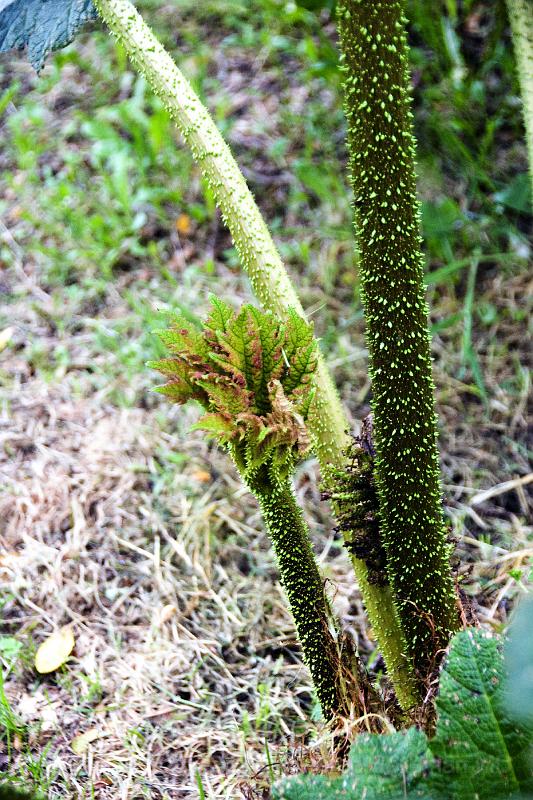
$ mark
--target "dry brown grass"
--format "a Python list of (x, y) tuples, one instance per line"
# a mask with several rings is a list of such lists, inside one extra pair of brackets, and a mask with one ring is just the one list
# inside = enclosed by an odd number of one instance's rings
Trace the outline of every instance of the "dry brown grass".
[[(150, 397), (142, 407), (119, 408), (83, 384), (89, 373), (68, 374), (58, 383), (48, 384), (31, 372), (17, 345), (31, 331), (45, 339), (55, 336), (23, 299), (18, 305), (16, 344), (3, 353), (3, 371), (10, 379), (1, 420), (3, 490), (0, 499), (2, 526), (2, 578), (9, 598), (4, 608), (3, 630), (25, 642), (26, 657), (7, 678), (7, 692), (13, 707), (31, 732), (28, 745), (16, 739), (14, 762), (24, 759), (26, 746), (36, 754), (49, 744), (46, 772), (53, 777), (51, 797), (86, 796), (91, 785), (99, 798), (197, 797), (197, 771), (209, 798), (251, 796), (269, 783), (268, 757), (276, 774), (300, 763), (327, 765), (332, 742), (310, 719), (311, 691), (255, 504), (240, 485), (227, 457), (186, 431), (195, 411), (178, 409), (158, 414)], [(444, 472), (447, 501), (461, 560), (460, 571), (480, 622), (497, 627), (505, 620), (518, 584), (508, 569), (526, 568), (532, 554), (526, 462), (519, 479), (514, 441), (524, 441), (526, 396), (511, 401), (500, 389), (491, 421), (469, 404), (469, 392), (444, 374), (439, 362), (436, 373), (445, 432)], [(316, 464), (311, 461), (299, 468), (297, 492), (311, 520), (314, 539), (344, 624), (354, 632), (365, 657), (373, 648), (347, 559), (332, 535), (329, 518), (319, 501)], [(77, 643), (74, 656), (57, 675), (38, 677), (31, 667), (31, 652), (56, 626), (73, 622)], [(73, 737), (96, 728), (98, 737), (81, 756), (71, 751)], [(182, 464), (161, 463), (160, 449), (183, 454)], [(79, 356), (84, 339), (69, 344)], [(513, 472), (501, 467), (513, 455)], [(502, 373), (506, 365), (493, 361)]]
[[(84, 385), (91, 375), (76, 372), (75, 388), (69, 372), (60, 383), (48, 384), (32, 373), (16, 348), (31, 331), (50, 346), (54, 335), (23, 299), (17, 307), (17, 332), (12, 348), (3, 354), (3, 371), (10, 379), (2, 423), (2, 579), (7, 592), (3, 629), (25, 643), (26, 657), (8, 677), (6, 689), (13, 708), (30, 731), (29, 747), (35, 754), (50, 744), (46, 773), (53, 777), (51, 796), (84, 796), (92, 785), (98, 797), (129, 798), (140, 796), (197, 797), (197, 771), (208, 797), (233, 797), (239, 785), (254, 776), (255, 787), (269, 782), (266, 749), (269, 745), (275, 774), (291, 755), (296, 740), (307, 741), (315, 728), (309, 718), (311, 692), (255, 503), (240, 485), (227, 457), (186, 431), (196, 412), (176, 409), (157, 415), (152, 408), (118, 408)], [(312, 524), (318, 551), (335, 589), (335, 602), (348, 625), (358, 631), (364, 651), (370, 649), (361, 608), (344, 554), (328, 531), (325, 509), (320, 510), (316, 464), (309, 461), (298, 470), (297, 491), (303, 506), (318, 508)], [(55, 627), (72, 622), (77, 640), (73, 659), (58, 674), (38, 677), (31, 666), (31, 652)], [(81, 757), (71, 751), (73, 737), (95, 728), (99, 736)], [(174, 467), (157, 459), (162, 449), (183, 455), (182, 463)], [(14, 742), (23, 761), (26, 744), (20, 739)], [(83, 343), (73, 340), (70, 345), (79, 356)]]

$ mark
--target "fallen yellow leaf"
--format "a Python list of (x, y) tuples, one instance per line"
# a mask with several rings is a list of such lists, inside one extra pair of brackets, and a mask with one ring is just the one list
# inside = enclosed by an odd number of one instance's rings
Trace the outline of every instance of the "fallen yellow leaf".
[(167, 604), (161, 608), (159, 617), (159, 621), (161, 624), (165, 623), (170, 620), (177, 610), (176, 606), (173, 604)]
[(175, 226), (179, 234), (188, 235), (191, 231), (191, 218), (186, 214), (180, 214), (175, 222)]
[(93, 728), (75, 737), (71, 743), (71, 750), (77, 755), (83, 754), (87, 749), (90, 744), (99, 738), (101, 734), (99, 729)]
[(8, 327), (0, 332), (0, 352), (2, 352), (9, 343), (13, 335), (14, 331), (14, 327)]
[(199, 482), (204, 483), (210, 482), (212, 478), (211, 474), (205, 470), (199, 469), (193, 471), (191, 475), (192, 478)]
[(46, 674), (54, 671), (66, 662), (74, 647), (75, 643), (71, 625), (66, 625), (61, 628), (53, 632), (39, 647), (36, 653), (34, 662), (36, 670), (41, 674)]

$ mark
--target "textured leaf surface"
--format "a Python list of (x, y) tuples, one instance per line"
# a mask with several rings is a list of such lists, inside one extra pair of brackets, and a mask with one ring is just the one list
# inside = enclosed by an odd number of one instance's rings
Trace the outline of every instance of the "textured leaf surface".
[(348, 768), (341, 778), (334, 778), (325, 783), (326, 778), (318, 779), (314, 776), (300, 776), (296, 779), (290, 779), (280, 784), (274, 794), (275, 800), (314, 800), (317, 796), (334, 800), (383, 800), (402, 800), (406, 798), (414, 800), (433, 800), (434, 795), (430, 794), (425, 779), (426, 773), (432, 762), (432, 758), (425, 735), (412, 727), (406, 732), (396, 732), (390, 735), (360, 735), (351, 750)]
[(438, 721), (436, 735), (430, 744), (433, 754), (442, 760), (442, 768), (434, 777), (434, 786), (457, 800), (471, 800), (475, 798), (502, 798), (521, 791), (533, 791), (533, 779), (528, 752), (533, 741), (532, 731), (519, 726), (512, 721), (504, 707), (503, 677), (504, 673), (500, 642), (483, 631), (470, 629), (455, 636), (441, 679), (439, 696), (437, 700)]
[(222, 300), (211, 294), (210, 299), (212, 307), (211, 313), (205, 323), (206, 327), (215, 332), (225, 332), (228, 323), (233, 315), (233, 311), (231, 307)]
[(431, 796), (425, 787), (425, 775), (433, 760), (424, 734), (414, 727), (405, 732), (397, 732), (386, 736), (363, 735), (351, 752), (349, 768), (343, 780), (343, 787), (346, 792), (351, 792), (354, 798), (360, 798), (366, 791), (366, 797), (387, 800), (399, 800), (404, 797), (430, 800)]
[(96, 18), (96, 12), (91, 0), (11, 0), (11, 2), (0, 2), (0, 52), (27, 47), (29, 60), (36, 70), (40, 71), (49, 52), (64, 47), (72, 41), (78, 31), (87, 21)]
[(252, 478), (259, 469), (266, 465), (272, 481), (277, 484), (285, 480), (299, 458), (307, 452), (310, 444), (305, 425), (305, 421), (313, 394), (313, 377), (316, 367), (316, 346), (311, 326), (292, 311), (285, 322), (248, 304), (237, 313), (221, 300), (211, 297), (211, 312), (202, 329), (195, 326), (182, 316), (174, 316), (170, 329), (156, 332), (173, 356), (148, 363), (164, 375), (168, 382), (157, 390), (179, 404), (192, 399), (198, 400), (207, 412), (196, 425), (224, 445), (230, 445), (231, 452), (245, 480)]
[(289, 323), (287, 327), (286, 339), (284, 347), (284, 353), (288, 366), (282, 380), (285, 391), (289, 394), (299, 386), (310, 382), (316, 369), (317, 361), (317, 351), (312, 327), (295, 312), (292, 308), (289, 312)]
[(234, 318), (225, 321), (225, 329), (218, 332), (218, 342), (222, 353), (215, 355), (217, 363), (229, 370), (238, 378), (242, 376), (251, 393), (252, 407), (255, 413), (262, 415), (268, 412), (270, 405), (268, 386), (270, 381), (279, 377), (283, 371), (284, 366), (281, 351), (284, 333), (284, 326), (270, 313), (263, 313), (252, 306), (246, 305)]
[[(501, 641), (480, 630), (471, 629), (455, 635), (441, 677), (437, 707), (438, 717), (435, 737), (428, 742), (426, 735), (412, 727), (405, 733), (359, 736), (352, 747), (348, 768), (341, 779), (303, 775), (281, 781), (274, 790), (274, 800), (312, 800), (326, 798), (330, 800), (399, 800), (403, 798), (425, 800), (497, 800), (531, 797), (533, 791), (533, 764), (532, 760), (533, 728), (530, 722), (521, 725), (512, 721), (505, 706), (506, 695), (503, 689), (504, 668), (501, 647)], [(530, 607), (514, 623), (511, 638), (522, 635), (531, 638)], [(532, 663), (526, 655), (522, 664), (528, 666)], [(521, 654), (529, 652), (527, 646)]]
[(203, 430), (207, 435), (218, 439), (222, 442), (230, 441), (234, 436), (234, 426), (231, 420), (220, 414), (214, 413), (210, 413), (202, 416), (191, 428), (193, 430)]
[(273, 791), (273, 800), (342, 800), (351, 800), (352, 795), (343, 793), (341, 778), (330, 778), (323, 776), (301, 775), (287, 779), (276, 786)]

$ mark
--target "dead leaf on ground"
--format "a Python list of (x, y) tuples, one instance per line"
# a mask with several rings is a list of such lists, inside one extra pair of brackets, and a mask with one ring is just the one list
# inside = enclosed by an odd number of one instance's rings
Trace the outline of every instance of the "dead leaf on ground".
[(83, 754), (91, 743), (95, 741), (102, 735), (100, 730), (97, 728), (92, 728), (74, 738), (71, 743), (71, 750), (77, 755)]
[(39, 647), (36, 653), (34, 662), (36, 670), (41, 674), (47, 674), (53, 672), (66, 662), (75, 645), (74, 637), (71, 625), (66, 625), (61, 628), (53, 632)]
[(0, 353), (6, 348), (10, 341), (13, 335), (14, 331), (14, 327), (8, 327), (0, 332)]
[(188, 235), (191, 231), (192, 226), (191, 223), (191, 218), (186, 214), (180, 214), (176, 220), (175, 225), (176, 229), (178, 233), (184, 235)]
[(206, 483), (210, 482), (212, 478), (211, 473), (205, 470), (199, 469), (191, 472), (191, 477), (195, 480), (201, 483)]
[(166, 623), (173, 617), (177, 610), (176, 605), (172, 604), (167, 604), (162, 607), (159, 616), (159, 620), (160, 624)]

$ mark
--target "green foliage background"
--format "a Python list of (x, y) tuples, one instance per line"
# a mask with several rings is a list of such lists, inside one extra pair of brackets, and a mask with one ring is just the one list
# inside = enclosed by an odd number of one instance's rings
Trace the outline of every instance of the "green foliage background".
[[(185, 207), (197, 231), (200, 250), (215, 208), (208, 189), (200, 184), (188, 154), (179, 149), (172, 124), (143, 81), (131, 72), (122, 53), (103, 31), (53, 56), (39, 81), (5, 64), (0, 104), (5, 142), (2, 181), (16, 197), (21, 214), (17, 242), (42, 270), (45, 288), (63, 307), (56, 324), (68, 330), (77, 309), (104, 296), (110, 279), (133, 266), (147, 261), (163, 280), (151, 289), (155, 305), (180, 303), (174, 273), (168, 269), (171, 222)], [(211, 1), (197, 8), (187, 0), (180, 2), (179, 49), (172, 44), (176, 12), (155, 13), (158, 3), (148, 0), (138, 5), (166, 44), (182, 60), (197, 89), (214, 110), (216, 121), (230, 140), (269, 221), (288, 267), (301, 277), (303, 292), (314, 285), (343, 299), (359, 291), (352, 274), (350, 193), (345, 173), (344, 127), (334, 25), (327, 27), (328, 9), (320, 13), (292, 4), (269, 0), (253, 3)], [(529, 208), (525, 154), (518, 145), (523, 135), (513, 57), (502, 3), (493, 4), (479, 33), (464, 36), (468, 11), (451, 2), (442, 5), (440, 15), (427, 15), (419, 2), (409, 4), (419, 183), (431, 302), (443, 292), (458, 298), (454, 309), (434, 324), (462, 354), (458, 377), (468, 379), (474, 393), (487, 402), (487, 388), (472, 339), (472, 325), (491, 326), (496, 310), (485, 302), (475, 308), (471, 301), (477, 278), (496, 267), (504, 276), (518, 269), (526, 254)], [(265, 55), (265, 74), (271, 75), (281, 96), (289, 89), (284, 64), (289, 64), (290, 84), (313, 85), (312, 95), (302, 115), (281, 107), (275, 135), (256, 148), (253, 134), (244, 146), (233, 133), (236, 120), (230, 94), (221, 90), (213, 51), (222, 60), (251, 57), (259, 50)], [(93, 331), (96, 346), (114, 351), (128, 377), (142, 368), (144, 352), (155, 347), (146, 333), (137, 347), (134, 336), (124, 336), (140, 312), (150, 328), (149, 304), (140, 303), (142, 276), (135, 294), (128, 293), (132, 317), (111, 323), (120, 339), (98, 327)], [(352, 316), (338, 320), (327, 306), (318, 319), (324, 350), (333, 349), (347, 327), (362, 318), (357, 301)], [(74, 94), (51, 125), (47, 98), (59, 91), (65, 74), (77, 75), (88, 91)], [(265, 190), (256, 166), (264, 158), (286, 180), (282, 202), (269, 183)], [(49, 373), (62, 368), (62, 349), (43, 358), (35, 341), (35, 362)], [(210, 255), (193, 260), (191, 270), (214, 270)], [(233, 249), (227, 241), (223, 257), (230, 269), (237, 263)], [(3, 242), (1, 255), (8, 265), (13, 262), (13, 250)], [(208, 22), (222, 31), (215, 38), (202, 36)], [(473, 287), (464, 294), (468, 270), (473, 271)], [(284, 221), (285, 208), (291, 209), (291, 223)]]

